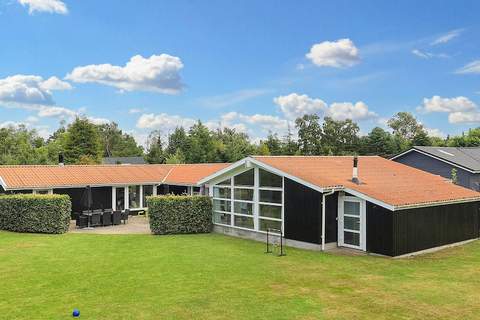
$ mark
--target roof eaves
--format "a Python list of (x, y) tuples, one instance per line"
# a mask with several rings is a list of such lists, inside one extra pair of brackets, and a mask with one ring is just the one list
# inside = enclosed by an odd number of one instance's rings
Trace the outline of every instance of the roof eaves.
[(458, 199), (446, 200), (427, 202), (408, 204), (401, 205), (395, 206), (393, 211), (397, 211), (401, 210), (426, 207), (441, 205), (444, 205), (461, 203), (476, 202), (480, 201), (480, 196), (477, 197), (473, 197)]

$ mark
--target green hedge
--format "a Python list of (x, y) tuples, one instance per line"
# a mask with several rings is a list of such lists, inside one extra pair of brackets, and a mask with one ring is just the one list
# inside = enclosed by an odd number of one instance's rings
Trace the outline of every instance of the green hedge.
[(44, 195), (22, 194), (16, 194), (12, 195), (0, 195), (0, 229), (5, 230), (18, 232), (45, 233), (58, 234), (67, 232), (69, 227), (71, 211), (71, 202), (68, 195)]
[(177, 234), (200, 233), (206, 233), (211, 232), (212, 226), (212, 203), (210, 198), (205, 196), (183, 196), (167, 195), (165, 196), (155, 196), (147, 197), (149, 221), (152, 233), (157, 234)]

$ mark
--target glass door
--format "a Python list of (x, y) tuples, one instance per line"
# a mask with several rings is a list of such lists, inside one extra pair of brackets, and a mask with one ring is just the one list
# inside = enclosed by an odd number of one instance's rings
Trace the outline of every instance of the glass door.
[(364, 250), (366, 249), (365, 224), (365, 201), (356, 197), (344, 196), (339, 198), (339, 224), (338, 222), (339, 245), (352, 248)]
[(116, 187), (116, 210), (124, 210), (125, 208), (125, 188), (123, 187)]

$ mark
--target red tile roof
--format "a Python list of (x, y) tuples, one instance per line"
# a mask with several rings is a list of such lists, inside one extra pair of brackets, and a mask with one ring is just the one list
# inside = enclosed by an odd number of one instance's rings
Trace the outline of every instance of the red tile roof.
[(196, 185), (199, 180), (229, 165), (228, 164), (216, 163), (214, 164), (176, 165), (68, 165), (64, 166), (50, 165), (0, 166), (0, 177), (8, 189), (51, 188), (68, 187), (92, 185), (108, 185), (135, 184), (155, 184), (163, 182), (171, 184), (190, 185)]
[(376, 156), (359, 156), (358, 167), (360, 185), (352, 181), (353, 156), (330, 157), (326, 156), (279, 156), (275, 157), (265, 156), (257, 156), (253, 158), (263, 163), (322, 188), (343, 187), (359, 192), (367, 196), (395, 207), (402, 207), (414, 205), (475, 199), (480, 200), (480, 193), (455, 185), (444, 178), (392, 161)]

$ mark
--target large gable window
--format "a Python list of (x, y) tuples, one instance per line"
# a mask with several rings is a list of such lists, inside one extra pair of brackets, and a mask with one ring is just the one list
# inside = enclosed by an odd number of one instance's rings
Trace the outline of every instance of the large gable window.
[(273, 229), (280, 231), (283, 225), (283, 177), (268, 171), (255, 167), (234, 175), (227, 179), (213, 186), (210, 194), (213, 198), (213, 222), (216, 224), (226, 225), (237, 228), (253, 230), (262, 232)]

